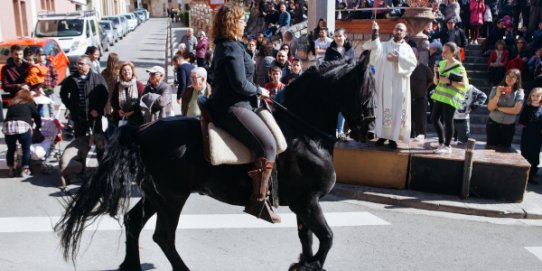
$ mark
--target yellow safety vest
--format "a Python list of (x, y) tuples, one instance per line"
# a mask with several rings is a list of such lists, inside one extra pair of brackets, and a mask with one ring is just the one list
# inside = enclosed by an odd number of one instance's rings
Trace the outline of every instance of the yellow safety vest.
[(443, 60), (439, 62), (439, 67), (438, 71), (440, 76), (448, 77), (451, 72), (464, 75), (466, 79), (465, 87), (458, 87), (439, 82), (435, 89), (435, 91), (431, 97), (433, 100), (448, 104), (456, 108), (460, 108), (465, 98), (465, 95), (468, 88), (468, 80), (466, 72), (464, 67), (458, 62), (453, 62), (452, 66), (458, 64), (460, 65), (451, 70), (444, 72), (446, 68), (447, 64), (447, 60)]

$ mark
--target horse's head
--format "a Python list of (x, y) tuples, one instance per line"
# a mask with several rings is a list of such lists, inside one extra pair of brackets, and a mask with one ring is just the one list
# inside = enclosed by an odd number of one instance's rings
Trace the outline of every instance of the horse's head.
[(361, 55), (359, 60), (356, 65), (352, 68), (339, 79), (339, 83), (341, 90), (341, 94), (338, 98), (339, 108), (346, 120), (351, 130), (350, 137), (358, 141), (366, 141), (370, 123), (374, 120), (374, 103), (373, 98), (375, 86), (373, 75), (368, 66), (370, 55), (370, 51), (364, 51)]

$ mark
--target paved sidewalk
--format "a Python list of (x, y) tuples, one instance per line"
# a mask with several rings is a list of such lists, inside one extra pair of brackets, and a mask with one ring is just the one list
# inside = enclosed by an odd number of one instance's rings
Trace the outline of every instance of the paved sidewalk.
[(358, 185), (352, 185), (337, 183), (332, 192), (333, 194), (349, 198), (366, 201), (413, 208), (480, 216), (504, 218), (542, 219), (542, 185), (535, 185), (529, 184), (525, 193), (523, 202), (519, 203), (505, 203), (493, 200), (473, 197), (464, 200), (457, 196), (445, 195), (408, 190), (404, 190), (377, 188)]

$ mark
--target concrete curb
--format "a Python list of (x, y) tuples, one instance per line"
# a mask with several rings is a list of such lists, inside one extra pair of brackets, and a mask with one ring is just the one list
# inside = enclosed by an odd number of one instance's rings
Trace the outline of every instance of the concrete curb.
[(530, 219), (542, 219), (542, 211), (538, 210), (530, 210), (521, 204), (517, 203), (503, 203), (492, 200), (473, 198), (463, 200), (455, 196), (434, 194), (408, 190), (401, 190), (378, 188), (368, 187), (356, 185), (341, 184), (337, 183), (332, 193), (339, 196), (360, 200), (384, 204), (436, 211), (455, 213), (461, 214), (501, 218)]

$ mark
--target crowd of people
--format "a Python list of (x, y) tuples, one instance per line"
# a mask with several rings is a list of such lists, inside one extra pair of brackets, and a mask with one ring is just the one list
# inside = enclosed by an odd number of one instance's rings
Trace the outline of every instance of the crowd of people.
[[(532, 132), (539, 121), (537, 87), (532, 97), (522, 89), (532, 61), (524, 61), (525, 67), (501, 65), (511, 58), (507, 48), (512, 45), (516, 62), (542, 56), (542, 49), (535, 47), (538, 30), (533, 31), (531, 38), (519, 37), (516, 43), (502, 41), (493, 37), (501, 28), (507, 17), (495, 14), (496, 26), (489, 25), (488, 46), (494, 39), (496, 49), (490, 51), (490, 63), (496, 63), (492, 82), (494, 86), (488, 95), (471, 85), (462, 62), (462, 51), (468, 43), (474, 44), (484, 32), (478, 29), (483, 23), (467, 24), (460, 3), (450, 0), (441, 12), (439, 2), (433, 2), (436, 21), (434, 29), (426, 29), (430, 37), (429, 56), (426, 62), (420, 60), (415, 44), (406, 37), (406, 26), (399, 24), (395, 27), (390, 41), (380, 42), (377, 24), (373, 25), (373, 39), (362, 46), (366, 49), (379, 52), (371, 55), (371, 68), (377, 81), (377, 118), (372, 131), (378, 146), (388, 142), (389, 148), (396, 149), (398, 139), (407, 142), (412, 138), (416, 141), (424, 141), (428, 121), (434, 124), (439, 140), (435, 153), (451, 153), (454, 140), (458, 144), (465, 143), (469, 137), (469, 112), (487, 101), (489, 113), (486, 132), (488, 146), (510, 147), (517, 123), (525, 128), (522, 138), (522, 152), (532, 165), (534, 174), (539, 160), (524, 146), (537, 146), (542, 140)], [(104, 132), (108, 137), (120, 126), (127, 124), (136, 125), (173, 115), (173, 88), (164, 80), (165, 70), (158, 65), (147, 70), (150, 77), (146, 84), (138, 81), (133, 63), (119, 60), (118, 54), (110, 53), (104, 70), (100, 65), (98, 48), (89, 47), (86, 54), (77, 59), (77, 70), (62, 83), (60, 94), (62, 102), (68, 110), (74, 137)], [(273, 24), (266, 24), (266, 28), (252, 37), (243, 32), (238, 44), (251, 64), (250, 78), (258, 89), (264, 89), (269, 97), (279, 102), (283, 99), (283, 89), (303, 73), (303, 62), (298, 57), (296, 38), (286, 27), (277, 47), (264, 32)], [(213, 64), (217, 59), (216, 48), (211, 49), (206, 33), (201, 31), (195, 35), (191, 28), (180, 39), (178, 50), (172, 61), (174, 67), (177, 99), (183, 115), (197, 117), (201, 114), (197, 105), (198, 97), (211, 97), (222, 79)], [(3, 87), (14, 99), (21, 89), (27, 91), (35, 97), (47, 97), (58, 82), (56, 72), (41, 50), (29, 53), (14, 45), (7, 65), (2, 70)], [(315, 65), (331, 60), (346, 59), (355, 62), (357, 57), (344, 29), (329, 30), (325, 20), (321, 19), (311, 34), (307, 51), (315, 56)], [(22, 135), (34, 131), (31, 120), (39, 124), (39, 116), (53, 116), (53, 108), (39, 104), (37, 108), (38, 116), (31, 111), (15, 114), (9, 110), (4, 122), (5, 134)], [(295, 7), (297, 2), (258, 1), (256, 6), (265, 18), (277, 8), (288, 13), (287, 6)], [(339, 113), (336, 133), (339, 139), (345, 138), (344, 118)], [(493, 6), (473, 0), (484, 13)], [(101, 127), (101, 117), (109, 119), (109, 127)], [(16, 136), (22, 146), (26, 146), (26, 136)], [(13, 100), (22, 103), (29, 97), (21, 92), (22, 97)], [(428, 103), (433, 117), (427, 121), (426, 114)], [(511, 19), (512, 30), (523, 30)], [(384, 80), (384, 76), (396, 76), (398, 80)], [(22, 168), (29, 168), (25, 157)], [(399, 72), (392, 69), (396, 65), (401, 66)], [(536, 54), (530, 58), (527, 51), (532, 51)], [(245, 24), (243, 15), (238, 22)], [(474, 15), (471, 8), (470, 19)]]
[[(173, 115), (171, 107), (171, 98), (173, 93), (169, 84), (164, 81), (165, 69), (157, 65), (147, 70), (150, 77), (146, 84), (138, 81), (134, 64), (129, 61), (120, 61), (117, 53), (111, 53), (108, 58), (106, 68), (102, 69), (98, 60), (100, 56), (99, 50), (93, 46), (88, 47), (85, 55), (80, 56), (75, 63), (76, 69), (62, 82), (57, 82), (58, 74), (40, 47), (33, 52), (29, 47), (24, 49), (18, 45), (13, 45), (10, 49), (11, 56), (2, 70), (2, 85), (5, 91), (11, 95), (7, 113), (3, 121), (2, 131), (6, 137), (7, 151), (7, 162), (10, 177), (17, 175), (14, 163), (14, 155), (18, 141), (22, 150), (21, 170), (20, 175), (24, 177), (30, 176), (30, 147), (39, 133), (42, 117), (53, 118), (58, 117), (55, 113), (52, 99), (53, 89), (60, 83), (60, 98), (69, 113), (69, 129), (64, 132), (76, 138), (94, 136), (110, 136), (116, 128), (126, 124), (139, 125), (156, 119)], [(197, 78), (206, 76), (197, 69), (192, 75)], [(102, 127), (102, 117), (107, 118), (108, 127)], [(103, 154), (103, 150), (97, 150), (98, 158)], [(192, 87), (199, 88), (196, 83)]]
[[(416, 141), (424, 141), (426, 122), (433, 122), (440, 143), (434, 153), (452, 153), (452, 142), (465, 143), (470, 134), (469, 113), (487, 101), (487, 107), (490, 112), (486, 126), (487, 146), (510, 148), (517, 125), (523, 127), (521, 144), (522, 154), (531, 164), (529, 182), (536, 182), (534, 178), (539, 163), (538, 159), (542, 137), (538, 110), (539, 92), (542, 86), (542, 23), (540, 13), (542, 1), (475, 0), (463, 1), (452, 0), (444, 1), (434, 0), (430, 2), (435, 20), (424, 31), (429, 38), (429, 56), (427, 60), (420, 58), (416, 65), (408, 64), (409, 54), (398, 52), (401, 43), (409, 44), (417, 55), (417, 45), (406, 38), (397, 38), (402, 30), (401, 24), (395, 27), (389, 44), (378, 40), (378, 24), (372, 41), (363, 44), (363, 48), (379, 52), (380, 57), (371, 61), (375, 72), (377, 91), (377, 112), (374, 132), (379, 146), (389, 140), (389, 148), (397, 148), (396, 139), (406, 142), (412, 137)], [(344, 10), (337, 13), (342, 19), (402, 16), (401, 12), (392, 8), (408, 6), (406, 1), (336, 1), (338, 7)], [(466, 70), (462, 63), (465, 57), (465, 48), (470, 44), (480, 44), (484, 56), (489, 56), (487, 80), (492, 90), (487, 94), (470, 84)], [(409, 88), (392, 84), (381, 78), (383, 74), (411, 80)], [(353, 8), (374, 7), (388, 7), (373, 14), (366, 11), (352, 11)], [(399, 72), (385, 67), (395, 62), (399, 64)], [(431, 107), (431, 120), (425, 119), (428, 103)], [(315, 44), (315, 55), (323, 53)], [(403, 99), (412, 101), (402, 105), (398, 102)], [(326, 32), (320, 34), (323, 42), (326, 38)]]

